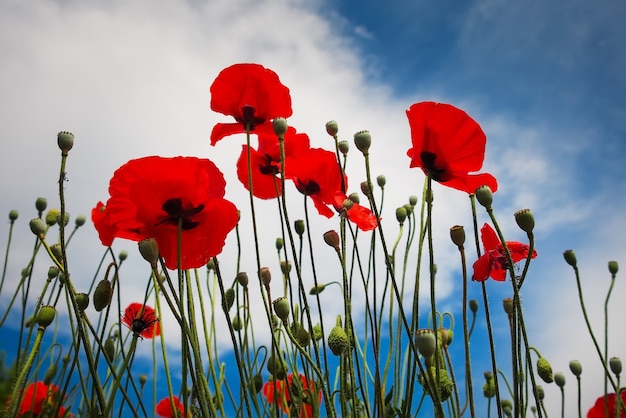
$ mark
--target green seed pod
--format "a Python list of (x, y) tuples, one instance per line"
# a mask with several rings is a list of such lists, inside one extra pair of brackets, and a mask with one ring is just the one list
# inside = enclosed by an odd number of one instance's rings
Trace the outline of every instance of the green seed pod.
[(288, 276), (290, 272), (292, 267), (291, 262), (287, 262), (283, 260), (280, 263), (280, 265), (281, 271), (283, 275)]
[(569, 366), (570, 370), (576, 377), (580, 377), (582, 373), (582, 367), (581, 363), (577, 360), (573, 360), (569, 362)]
[(224, 311), (229, 311), (232, 306), (233, 306), (235, 298), (235, 292), (233, 288), (227, 288), (224, 293), (223, 306)]
[(268, 267), (262, 267), (261, 270), (261, 279), (263, 284), (266, 288), (270, 286), (271, 280), (271, 273)]
[(33, 233), (34, 234), (38, 237), (42, 239), (45, 237), (46, 230), (46, 226), (41, 218), (33, 218), (29, 223), (30, 228)]
[(80, 311), (84, 311), (88, 306), (89, 304), (89, 295), (85, 293), (77, 293), (75, 297), (76, 297), (76, 301), (79, 309)]
[(147, 383), (148, 377), (146, 374), (143, 373), (139, 375), (139, 382), (141, 386), (143, 386)]
[(9, 218), (12, 224), (16, 219), (17, 221), (19, 214), (19, 213), (17, 210), (10, 210), (9, 214)]
[(121, 250), (118, 256), (119, 261), (122, 262), (126, 260), (128, 256), (128, 252), (125, 250)]
[(464, 227), (459, 225), (456, 225), (450, 228), (450, 234), (452, 242), (460, 249), (463, 249), (464, 243), (466, 238), (465, 234)]
[(298, 324), (294, 333), (294, 335), (301, 347), (307, 347), (309, 344), (311, 340), (310, 336), (308, 332), (302, 325)]
[(288, 299), (284, 297), (280, 297), (273, 301), (274, 310), (277, 316), (285, 323), (286, 323), (290, 313), (290, 307)]
[(72, 149), (74, 141), (74, 136), (71, 132), (62, 131), (57, 134), (57, 142), (60, 149), (63, 155), (67, 155), (68, 151)]
[(214, 271), (216, 267), (215, 263), (216, 263), (214, 258), (212, 258), (208, 261), (207, 265), (207, 269), (210, 271)]
[(358, 150), (362, 152), (365, 156), (369, 154), (369, 150), (371, 143), (371, 136), (370, 131), (364, 130), (358, 132), (354, 134), (354, 142)]
[(339, 356), (348, 352), (350, 348), (350, 342), (348, 337), (343, 327), (336, 325), (331, 331), (327, 338), (327, 342), (329, 347), (335, 356)]
[(349, 211), (353, 206), (354, 204), (355, 203), (348, 198), (344, 200), (343, 204), (343, 208), (345, 211)]
[(367, 181), (365, 181), (360, 183), (360, 188), (362, 193), (366, 196), (371, 196), (371, 189)]
[(483, 395), (487, 398), (493, 398), (495, 395), (495, 383), (494, 379), (490, 379), (490, 380), (485, 382), (483, 386)]
[(94, 308), (99, 312), (106, 308), (110, 304), (113, 292), (111, 283), (106, 279), (102, 279), (98, 284), (94, 292), (93, 300)]
[(111, 338), (107, 338), (105, 341), (104, 347), (104, 351), (107, 357), (112, 363), (113, 359), (114, 361), (116, 349), (114, 340)]
[(349, 142), (344, 140), (340, 141), (339, 141), (337, 145), (339, 150), (344, 157), (348, 154), (349, 150)]
[(436, 339), (434, 333), (428, 329), (427, 329), (417, 331), (416, 339), (416, 343), (418, 350), (422, 356), (426, 359), (427, 363), (432, 357), (435, 353), (436, 349)]
[(53, 322), (56, 315), (56, 309), (52, 306), (42, 306), (37, 315), (37, 324), (41, 327), (45, 328)]
[(577, 266), (577, 261), (576, 256), (573, 250), (569, 249), (571, 250), (566, 250), (563, 254), (565, 260), (570, 266), (575, 267)]
[(359, 204), (360, 202), (360, 195), (356, 192), (349, 194), (348, 199), (349, 199), (354, 203)]
[(534, 228), (535, 224), (534, 217), (530, 209), (524, 209), (517, 211), (514, 215), (516, 222), (520, 228), (528, 234), (531, 234)]
[(85, 224), (86, 220), (86, 219), (85, 215), (81, 215), (83, 214), (79, 215), (75, 218), (75, 225), (77, 228), (82, 226)]
[(565, 386), (566, 380), (565, 382), (565, 377), (562, 372), (558, 372), (554, 374), (554, 382), (555, 382), (557, 386), (561, 388)]
[(418, 200), (417, 196), (412, 195), (412, 196), (409, 197), (409, 204), (414, 207), (417, 204)]
[(469, 305), (470, 311), (474, 314), (476, 314), (479, 308), (478, 300), (472, 299), (470, 300), (469, 301)]
[(513, 299), (511, 298), (504, 298), (503, 301), (503, 308), (506, 314), (507, 313), (508, 315), (512, 315), (514, 310), (514, 306)]
[(608, 264), (608, 268), (610, 273), (613, 275), (617, 274), (618, 270), (618, 262), (616, 261), (609, 261)]
[(402, 207), (404, 207), (407, 213), (407, 216), (409, 216), (413, 213), (414, 209), (414, 207), (409, 204), (406, 204)]
[(537, 396), (540, 401), (542, 401), (545, 397), (545, 393), (543, 387), (539, 385), (537, 385), (536, 388)]
[(47, 199), (42, 197), (40, 197), (36, 199), (35, 206), (38, 212), (41, 213), (46, 210), (47, 206)]
[(275, 246), (277, 250), (278, 251), (282, 250), (282, 249), (284, 246), (284, 240), (280, 237), (276, 239)]
[(326, 131), (329, 135), (333, 137), (337, 136), (338, 132), (338, 124), (335, 120), (331, 120), (326, 123)]
[(272, 125), (274, 132), (279, 138), (283, 138), (286, 133), (288, 128), (288, 124), (286, 119), (282, 117), (277, 117), (272, 121)]
[(402, 225), (405, 221), (408, 213), (407, 212), (406, 208), (403, 206), (396, 208), (396, 218), (400, 225), (401, 224)]
[(549, 362), (545, 358), (541, 357), (538, 360), (536, 365), (538, 374), (544, 382), (548, 383), (552, 383), (554, 379), (553, 378), (553, 374), (551, 366)]
[(335, 230), (331, 230), (324, 233), (323, 238), (326, 244), (338, 251), (340, 250), (340, 239), (338, 234)]
[(386, 184), (386, 178), (384, 175), (380, 175), (376, 178), (378, 186), (382, 189)]
[(51, 266), (49, 269), (47, 274), (48, 278), (49, 279), (51, 280), (57, 277), (60, 273), (60, 269), (56, 266)]
[(481, 205), (487, 209), (491, 208), (493, 200), (493, 195), (492, 191), (489, 186), (484, 185), (477, 188), (475, 192), (476, 198)]

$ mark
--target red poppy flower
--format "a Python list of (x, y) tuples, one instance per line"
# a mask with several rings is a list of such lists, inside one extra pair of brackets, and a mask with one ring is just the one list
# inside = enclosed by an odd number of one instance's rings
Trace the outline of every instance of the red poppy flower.
[[(496, 233), (492, 227), (485, 223), (481, 229), (481, 237), (485, 252), (473, 265), (474, 271), (472, 280), (477, 281), (485, 281), (489, 276), (497, 281), (504, 281), (508, 270), (506, 255), (503, 247)], [(529, 250), (529, 246), (520, 242), (510, 241), (506, 241), (513, 263), (516, 263), (527, 258)], [(532, 258), (537, 257), (537, 252), (533, 249)]]
[[(280, 182), (280, 148), (278, 139), (272, 130), (262, 129), (257, 131), (259, 144), (258, 151), (250, 147), (252, 173), (253, 195), (262, 199), (273, 199), (282, 193), (282, 186)], [(284, 137), (285, 159), (285, 178), (291, 178), (294, 165), (298, 164), (297, 159), (305, 155), (309, 148), (309, 137), (304, 133), (297, 133), (293, 127), (289, 127)], [(237, 175), (241, 183), (248, 189), (247, 145), (244, 145), (237, 163)]]
[[(353, 202), (351, 207), (345, 212), (348, 219), (349, 220), (357, 225), (357, 227), (363, 231), (369, 231), (374, 229), (379, 225), (374, 214), (373, 214), (371, 210), (357, 203)], [(349, 198), (344, 193), (336, 192), (334, 198), (334, 208), (340, 213), (345, 210), (344, 205), (345, 200)]]
[(29, 385), (24, 392), (18, 412), (20, 416), (51, 416), (57, 408), (59, 408), (58, 417), (73, 416), (62, 406), (57, 405), (60, 400), (59, 388), (53, 384), (47, 385), (40, 381), (38, 381)]
[(411, 159), (410, 167), (420, 167), (426, 175), (431, 174), (432, 179), (452, 188), (464, 191), (471, 194), (479, 187), (483, 185), (488, 185), (494, 193), (497, 189), (497, 180), (490, 174), (468, 174), (480, 170), (483, 164), (486, 141), (485, 135), (478, 123), (463, 111), (451, 105), (431, 102), (423, 102), (412, 105), (406, 113), (409, 120), (413, 147), (406, 152)]
[[(315, 385), (313, 380), (308, 380), (304, 375), (298, 375), (301, 381), (299, 385), (294, 384), (293, 380), (294, 374), (288, 374), (285, 380), (275, 380), (266, 382), (263, 387), (263, 393), (266, 398), (268, 404), (272, 406), (277, 404), (282, 411), (290, 416), (295, 416), (290, 413), (291, 408), (298, 407), (300, 413), (298, 416), (302, 418), (313, 418), (313, 401), (312, 397), (315, 392)], [(318, 408), (322, 401), (322, 392), (319, 390), (317, 404)], [(292, 401), (291, 396), (299, 400), (296, 402)], [(285, 386), (285, 382), (287, 382), (289, 389)]]
[[(311, 197), (318, 212), (323, 215), (329, 218), (333, 216), (333, 212), (327, 205), (334, 205), (335, 201), (335, 193), (342, 190), (341, 172), (334, 152), (316, 148), (312, 148), (306, 154), (304, 158), (299, 159), (297, 167), (293, 167), (293, 180), (298, 190), (303, 194)], [(347, 178), (345, 178), (345, 185), (347, 188)]]
[(132, 231), (120, 231), (115, 225), (111, 224), (106, 207), (102, 202), (98, 202), (96, 206), (92, 209), (91, 216), (92, 221), (97, 231), (102, 244), (107, 247), (110, 247), (115, 237), (125, 238), (137, 241), (141, 240), (143, 238)]
[(266, 123), (277, 117), (288, 117), (292, 115), (291, 100), (288, 88), (281, 83), (277, 74), (271, 70), (257, 64), (243, 63), (233, 65), (221, 71), (210, 88), (211, 96), (211, 109), (217, 112), (234, 117), (237, 123), (224, 124), (220, 123), (216, 124), (211, 133), (211, 144), (213, 145), (226, 136), (246, 132), (246, 123), (252, 131), (257, 125)]
[[(615, 414), (616, 402), (616, 393), (607, 394), (606, 398), (608, 409), (608, 415), (605, 415), (605, 400), (604, 396), (599, 397), (596, 401), (593, 407), (589, 410), (587, 414), (587, 418), (602, 418), (609, 417), (613, 418), (617, 415)], [(622, 390), (620, 393), (621, 401), (622, 406), (626, 405), (626, 390)], [(626, 418), (626, 414), (624, 413), (624, 409), (621, 409), (619, 417), (622, 418)]]
[[(154, 238), (158, 243), (160, 255), (164, 258), (166, 266), (171, 269), (181, 268), (186, 269), (201, 267), (221, 252), (227, 235), (238, 223), (238, 212), (234, 205), (223, 198), (225, 191), (225, 181), (222, 174), (210, 160), (191, 157), (164, 158), (153, 156), (130, 161), (117, 170), (110, 182), (109, 190), (111, 197), (107, 203), (106, 211), (110, 224), (117, 228), (116, 236), (132, 239)], [(177, 267), (177, 246), (179, 223), (182, 231), (181, 265)], [(129, 236), (128, 231), (132, 231), (135, 236)]]
[[(159, 401), (156, 406), (156, 412), (160, 417), (167, 418), (174, 418), (177, 416), (172, 408), (170, 398), (166, 397)], [(185, 417), (184, 404), (179, 400), (178, 396), (172, 396), (176, 408), (179, 412), (179, 417)]]
[(160, 335), (160, 323), (158, 318), (154, 309), (149, 306), (138, 303), (131, 303), (125, 310), (122, 322), (135, 333), (140, 335), (145, 338), (152, 338)]

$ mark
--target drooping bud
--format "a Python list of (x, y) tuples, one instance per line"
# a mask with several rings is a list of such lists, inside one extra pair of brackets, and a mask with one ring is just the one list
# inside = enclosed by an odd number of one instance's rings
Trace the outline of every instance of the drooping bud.
[(17, 220), (18, 216), (19, 216), (19, 212), (16, 210), (10, 210), (9, 215), (9, 219), (12, 224), (15, 220)]
[(506, 314), (507, 313), (508, 315), (512, 315), (514, 310), (514, 306), (513, 299), (511, 298), (504, 298), (503, 301), (503, 308)]
[(608, 268), (610, 273), (613, 275), (617, 274), (618, 270), (618, 262), (616, 261), (609, 261), (608, 264)]
[(328, 345), (334, 355), (339, 356), (348, 352), (350, 348), (350, 344), (349, 339), (344, 329), (341, 325), (341, 319), (340, 315), (337, 319), (337, 324), (333, 328), (329, 334), (327, 340)]
[(534, 217), (530, 209), (524, 209), (517, 211), (514, 215), (516, 222), (520, 228), (528, 234), (531, 234), (534, 228), (535, 224)]
[(215, 271), (216, 266), (216, 262), (214, 258), (211, 258), (207, 263), (207, 265), (206, 266), (208, 271)]
[(318, 341), (322, 339), (323, 337), (321, 326), (319, 323), (313, 326), (313, 337), (315, 341)]
[(491, 208), (493, 200), (493, 195), (492, 191), (488, 185), (484, 185), (479, 187), (475, 190), (475, 194), (476, 198), (481, 205), (487, 209)]
[(262, 390), (263, 386), (263, 379), (261, 374), (257, 372), (257, 374), (253, 376), (252, 381), (250, 385), (252, 391), (255, 396), (257, 394)]
[(357, 148), (365, 155), (369, 155), (369, 150), (371, 143), (371, 135), (369, 131), (365, 130), (358, 132), (354, 134), (354, 141)]
[(331, 230), (324, 233), (323, 238), (326, 244), (332, 247), (337, 251), (340, 251), (340, 240), (339, 236), (337, 232), (333, 230)]
[(376, 178), (378, 186), (382, 189), (386, 184), (386, 178), (384, 175), (380, 175)]
[(345, 140), (341, 140), (343, 141), (339, 141), (337, 145), (339, 150), (345, 158), (349, 151), (349, 142)]
[(365, 181), (360, 183), (360, 188), (362, 193), (366, 196), (370, 197), (371, 195), (371, 189), (367, 181)]
[(301, 238), (305, 231), (305, 224), (303, 220), (296, 220), (294, 223), (294, 228), (296, 232)]
[(120, 262), (122, 262), (126, 260), (128, 256), (128, 252), (125, 250), (121, 250), (119, 254), (118, 253), (118, 258)]
[(34, 235), (35, 234), (38, 238), (43, 239), (45, 236), (46, 230), (46, 226), (41, 218), (33, 218), (29, 223), (30, 228)]
[(62, 264), (63, 263), (62, 248), (60, 244), (56, 243), (50, 246), (50, 250), (58, 262)]
[(249, 284), (249, 280), (248, 276), (246, 272), (239, 272), (236, 277), (236, 278), (238, 282), (244, 289), (247, 288), (248, 284)]
[(577, 360), (573, 360), (569, 362), (569, 368), (572, 373), (573, 374), (577, 377), (580, 377), (582, 373), (582, 367), (581, 363)]
[(147, 383), (148, 377), (145, 373), (141, 373), (139, 376), (139, 382), (142, 387)]
[(43, 381), (45, 385), (50, 385), (55, 377), (57, 373), (58, 369), (58, 367), (57, 363), (53, 362), (46, 371), (44, 377)]
[(330, 136), (335, 137), (337, 136), (338, 132), (338, 124), (335, 120), (331, 120), (326, 123), (326, 131)]
[(300, 324), (294, 322), (294, 328), (293, 332), (296, 339), (300, 346), (304, 347), (308, 346), (311, 340), (310, 336), (307, 330)]
[(105, 340), (104, 349), (105, 354), (107, 357), (111, 362), (114, 360), (115, 356), (116, 349), (114, 339), (110, 337)]
[(286, 323), (290, 314), (290, 307), (288, 299), (284, 297), (280, 297), (273, 301), (274, 311), (279, 318), (285, 323)]
[(267, 365), (267, 369), (275, 378), (279, 380), (283, 380), (286, 376), (286, 372), (287, 364), (281, 356), (277, 355), (272, 355), (268, 358)]
[(558, 387), (562, 388), (564, 387), (566, 382), (565, 379), (565, 377), (562, 372), (558, 372), (554, 374), (554, 381)]
[(63, 131), (58, 133), (57, 138), (57, 142), (60, 149), (63, 155), (67, 155), (68, 151), (72, 149), (74, 141), (74, 135), (69, 132)]
[(418, 200), (417, 196), (411, 195), (409, 198), (409, 204), (414, 207), (415, 206), (416, 206)]
[(41, 327), (45, 328), (53, 322), (56, 315), (56, 309), (52, 306), (44, 306), (40, 308), (40, 309), (37, 315), (37, 324)]
[(536, 364), (537, 368), (537, 372), (540, 377), (544, 382), (548, 383), (552, 383), (554, 379), (553, 378), (553, 374), (551, 366), (549, 362), (543, 357), (539, 357)]
[(82, 226), (85, 224), (86, 220), (86, 219), (85, 215), (81, 215), (83, 214), (79, 215), (75, 218), (75, 225), (77, 228)]
[(157, 263), (159, 258), (159, 247), (156, 239), (152, 238), (148, 238), (140, 241), (138, 243), (139, 252), (146, 261), (149, 262), (153, 269), (157, 267)]
[(288, 128), (288, 124), (286, 119), (282, 117), (276, 117), (272, 122), (273, 129), (275, 134), (280, 138), (284, 138), (284, 136), (286, 133)]
[(94, 308), (99, 312), (101, 311), (110, 304), (113, 292), (111, 283), (106, 279), (102, 279), (95, 288), (93, 300)]
[(59, 275), (60, 271), (60, 269), (56, 266), (51, 266), (49, 269), (47, 274), (48, 278), (49, 279), (51, 280), (55, 278)]
[(566, 250), (563, 254), (565, 260), (570, 266), (575, 267), (577, 266), (577, 261), (576, 256), (573, 250), (569, 249), (570, 250)]
[(405, 222), (407, 215), (407, 211), (405, 207), (403, 206), (396, 208), (396, 218), (400, 225), (401, 223), (401, 225)]
[(479, 306), (478, 302), (476, 299), (473, 299), (469, 300), (469, 305), (470, 311), (474, 314), (476, 314), (478, 310)]
[(465, 234), (464, 227), (459, 225), (456, 225), (450, 228), (450, 236), (452, 241), (459, 249), (459, 250), (463, 249), (464, 243), (466, 238)]
[(47, 206), (47, 199), (42, 197), (40, 197), (36, 199), (35, 206), (38, 212), (41, 213), (46, 210)]
[(312, 287), (310, 291), (309, 292), (310, 295), (317, 295), (324, 291), (326, 287), (326, 285), (324, 284), (319, 284), (316, 286)]
[(224, 292), (223, 307), (225, 311), (229, 311), (230, 309), (233, 305), (235, 298), (235, 292), (233, 288), (226, 288)]
[(403, 207), (406, 209), (407, 215), (408, 216), (412, 214), (414, 210), (414, 207), (409, 204), (405, 204)]
[(543, 388), (541, 385), (537, 385), (536, 387), (537, 397), (540, 401), (544, 400), (545, 396), (545, 393)]
[(491, 398), (495, 396), (495, 380), (492, 372), (486, 371), (484, 375), (486, 382), (483, 387), (483, 393), (486, 398)]
[(271, 273), (268, 267), (262, 267), (261, 270), (260, 274), (261, 276), (261, 280), (263, 284), (266, 288), (270, 286), (271, 280)]
[(278, 251), (282, 250), (282, 249), (284, 246), (284, 241), (281, 237), (277, 238), (275, 242), (275, 246), (277, 250)]
[(81, 311), (83, 311), (88, 307), (89, 303), (89, 295), (85, 293), (77, 293), (75, 297), (78, 308)]
[(621, 375), (622, 369), (622, 363), (620, 358), (616, 357), (612, 357), (609, 361), (609, 365), (612, 372), (617, 376)]

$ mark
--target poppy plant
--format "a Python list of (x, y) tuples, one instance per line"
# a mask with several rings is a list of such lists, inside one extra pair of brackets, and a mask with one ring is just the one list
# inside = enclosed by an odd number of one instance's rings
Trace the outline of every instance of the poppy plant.
[[(116, 236), (137, 240), (154, 237), (167, 267), (171, 269), (188, 269), (201, 267), (221, 252), (227, 235), (238, 223), (238, 211), (232, 203), (224, 199), (225, 189), (225, 181), (223, 175), (210, 160), (191, 157), (181, 157), (167, 158), (152, 156), (129, 161), (117, 170), (110, 182), (109, 191), (111, 196), (106, 205), (107, 221), (116, 228)], [(179, 231), (180, 235), (180, 265), (178, 265), (178, 243)]]
[(289, 89), (281, 83), (276, 73), (258, 64), (242, 63), (230, 66), (221, 71), (210, 87), (211, 99), (210, 105), (212, 110), (235, 118), (236, 123), (219, 123), (214, 126), (211, 135), (211, 145), (215, 145), (218, 141), (227, 136), (239, 133), (245, 133), (247, 129), (254, 130), (256, 126), (267, 123), (277, 117), (288, 117), (292, 115), (291, 100)]
[(60, 394), (59, 389), (56, 385), (52, 384), (47, 385), (40, 380), (29, 385), (24, 392), (18, 411), (19, 416), (51, 416), (58, 407), (58, 417), (72, 416), (64, 407), (58, 405)]
[(452, 188), (464, 191), (471, 194), (479, 187), (483, 185), (489, 186), (494, 193), (497, 189), (497, 180), (490, 174), (469, 174), (481, 170), (485, 153), (486, 137), (479, 124), (462, 110), (448, 104), (429, 102), (420, 102), (412, 105), (406, 112), (409, 121), (413, 146), (408, 150), (407, 154), (411, 159), (410, 167), (419, 167), (434, 180)]
[[(265, 383), (263, 387), (263, 393), (269, 405), (277, 405), (282, 411), (290, 416), (297, 416), (303, 418), (313, 418), (313, 401), (312, 397), (315, 392), (315, 386), (314, 381), (308, 379), (302, 375), (297, 375), (300, 379), (300, 383), (294, 383), (294, 374), (288, 374), (285, 380), (271, 380)], [(289, 414), (293, 407), (299, 407), (299, 415)], [(317, 409), (322, 400), (322, 392), (318, 390)], [(287, 383), (288, 387), (284, 384)]]
[[(250, 165), (252, 172), (253, 195), (262, 199), (270, 199), (275, 198), (282, 193), (282, 185), (280, 181), (281, 159), (279, 141), (273, 130), (262, 129), (257, 132), (259, 145), (257, 150), (250, 148)], [(297, 159), (303, 157), (309, 149), (309, 137), (303, 133), (297, 133), (293, 127), (289, 127), (284, 137), (285, 163), (285, 178), (292, 178), (292, 168), (298, 163)], [(237, 162), (237, 176), (241, 183), (248, 189), (248, 174), (247, 145), (243, 145), (241, 154)]]
[(621, 407), (620, 414), (616, 416), (616, 400), (617, 398), (615, 393), (607, 394), (606, 399), (606, 404), (608, 411), (608, 415), (606, 415), (605, 410), (605, 397), (603, 396), (599, 397), (596, 401), (592, 408), (587, 412), (587, 418), (602, 418), (609, 417), (613, 418), (617, 416), (620, 418), (626, 418), (626, 414), (625, 412), (624, 405), (626, 405), (626, 390), (622, 390), (620, 393), (621, 401)]
[(349, 209), (346, 210), (344, 203), (348, 197), (343, 193), (337, 192), (334, 197), (334, 208), (340, 213), (344, 211), (347, 219), (354, 223), (357, 227), (363, 231), (369, 231), (374, 229), (379, 225), (374, 214), (373, 214), (371, 210), (355, 202), (351, 202)]
[[(481, 229), (481, 237), (485, 252), (473, 265), (474, 272), (472, 280), (481, 282), (486, 280), (490, 277), (497, 281), (504, 281), (508, 270), (508, 266), (506, 254), (503, 246), (493, 228), (489, 225), (485, 223)], [(513, 263), (516, 263), (528, 257), (529, 250), (529, 246), (520, 242), (510, 241), (506, 242)], [(533, 249), (532, 258), (537, 257), (537, 252)]]
[[(174, 418), (177, 416), (175, 412), (172, 408), (172, 403), (169, 397), (166, 397), (159, 401), (156, 406), (156, 412), (160, 417), (167, 418)], [(185, 417), (185, 412), (183, 403), (179, 400), (178, 396), (172, 396), (175, 407), (178, 411), (178, 416)]]
[(122, 319), (122, 323), (126, 325), (134, 333), (140, 335), (145, 338), (152, 338), (160, 335), (160, 323), (158, 318), (157, 318), (155, 310), (149, 306), (138, 303), (131, 303), (125, 310)]

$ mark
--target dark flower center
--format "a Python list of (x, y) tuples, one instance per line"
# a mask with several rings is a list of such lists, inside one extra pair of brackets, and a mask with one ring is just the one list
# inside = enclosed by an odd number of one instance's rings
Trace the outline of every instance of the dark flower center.
[(273, 164), (274, 162), (272, 158), (269, 154), (265, 155), (266, 160), (265, 164), (259, 166), (259, 170), (262, 174), (267, 175), (274, 175), (278, 174), (279, 171), (277, 167)]
[(445, 182), (451, 179), (450, 175), (445, 168), (438, 167), (436, 162), (437, 156), (436, 154), (426, 151), (420, 152), (420, 158), (422, 162), (424, 169), (427, 170), (433, 180), (440, 182)]
[(205, 208), (203, 204), (196, 207), (192, 207), (187, 209), (183, 208), (182, 202), (182, 198), (171, 198), (163, 203), (162, 208), (169, 216), (158, 224), (168, 223), (178, 225), (179, 219), (183, 220), (181, 226), (183, 230), (189, 230), (193, 229), (199, 225), (200, 223), (191, 219)]
[(241, 107), (242, 113), (242, 118), (235, 117), (236, 120), (244, 125), (244, 128), (248, 123), (250, 130), (253, 130), (256, 125), (266, 122), (266, 119), (257, 117), (255, 115), (256, 110), (253, 106), (249, 105), (245, 105)]
[(295, 182), (297, 190), (301, 193), (305, 195), (313, 195), (319, 192), (321, 189), (318, 183), (313, 180), (310, 180), (306, 182), (303, 182), (299, 180), (296, 180)]

